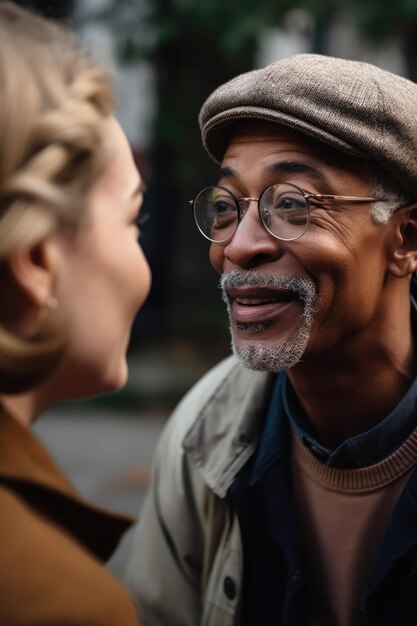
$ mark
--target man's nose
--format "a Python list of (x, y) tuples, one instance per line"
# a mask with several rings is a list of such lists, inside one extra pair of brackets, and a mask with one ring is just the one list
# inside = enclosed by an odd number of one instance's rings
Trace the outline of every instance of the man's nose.
[(241, 221), (249, 208), (251, 202), (258, 203), (258, 198), (246, 197), (242, 197), (238, 199), (239, 209), (239, 213), (240, 219)]
[(259, 217), (257, 199), (251, 198), (244, 198), (240, 200), (240, 220), (236, 230), (231, 240), (226, 246), (224, 250), (224, 254), (234, 265), (242, 267), (252, 267), (262, 263), (276, 259), (281, 255), (281, 242), (275, 238), (266, 230)]

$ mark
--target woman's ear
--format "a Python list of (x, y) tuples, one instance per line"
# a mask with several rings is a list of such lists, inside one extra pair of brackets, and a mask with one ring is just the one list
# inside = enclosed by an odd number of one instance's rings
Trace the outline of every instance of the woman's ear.
[(26, 302), (39, 310), (44, 307), (48, 299), (51, 294), (57, 270), (57, 266), (56, 243), (52, 237), (48, 237), (30, 247), (20, 250), (13, 254), (9, 259), (9, 273), (12, 283), (17, 290)]
[(389, 270), (391, 274), (398, 278), (403, 278), (412, 274), (417, 270), (417, 205), (414, 203), (398, 210), (391, 219), (396, 223), (396, 232), (397, 238), (395, 250), (391, 256), (391, 260), (389, 264)]

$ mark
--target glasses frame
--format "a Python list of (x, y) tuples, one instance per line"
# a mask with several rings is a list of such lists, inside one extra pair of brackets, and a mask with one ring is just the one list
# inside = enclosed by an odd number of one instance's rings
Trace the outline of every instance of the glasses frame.
[[(188, 203), (191, 207), (195, 223), (198, 229), (203, 236), (212, 243), (217, 243), (221, 244), (228, 243), (233, 237), (240, 223), (248, 210), (251, 201), (257, 202), (258, 214), (261, 223), (268, 233), (275, 238), (281, 241), (295, 241), (301, 238), (307, 230), (310, 223), (310, 218), (311, 210), (310, 199), (320, 206), (326, 205), (326, 201), (336, 201), (358, 203), (368, 203), (386, 200), (373, 197), (348, 196), (325, 194), (309, 193), (292, 183), (284, 181), (279, 183), (275, 183), (265, 188), (258, 198), (254, 197), (241, 197), (237, 198), (229, 189), (221, 185), (210, 185), (204, 188), (197, 194), (193, 200), (189, 200)], [(305, 228), (300, 234), (295, 237), (289, 238), (284, 238), (277, 235), (269, 229), (263, 218), (261, 208), (261, 200), (264, 195), (272, 187), (278, 185), (287, 185), (293, 188), (301, 194), (306, 201), (307, 207), (307, 218)], [(213, 240), (204, 233), (197, 222), (195, 211), (195, 203), (200, 194), (213, 187), (220, 189), (226, 192), (231, 196), (235, 203), (238, 218), (234, 232), (227, 238), (223, 240)]]

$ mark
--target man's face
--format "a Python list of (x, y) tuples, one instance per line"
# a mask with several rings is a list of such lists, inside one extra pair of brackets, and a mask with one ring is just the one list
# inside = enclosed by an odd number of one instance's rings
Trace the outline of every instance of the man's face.
[[(312, 206), (310, 225), (306, 233), (296, 241), (280, 241), (269, 234), (260, 222), (256, 203), (252, 200), (231, 241), (225, 244), (211, 244), (210, 262), (222, 277), (223, 294), (228, 306), (234, 352), (251, 368), (274, 371), (289, 368), (327, 350), (349, 350), (349, 346), (364, 345), (378, 336), (381, 307), (387, 306), (384, 288), (387, 272), (391, 225), (376, 225), (370, 213), (370, 204), (333, 202), (325, 207)], [(360, 161), (337, 152), (296, 132), (267, 123), (249, 122), (241, 124), (231, 139), (222, 163), (219, 184), (231, 190), (236, 197), (258, 197), (266, 187), (278, 182), (290, 182), (310, 193), (356, 196), (371, 196), (369, 184), (361, 171), (363, 165)]]

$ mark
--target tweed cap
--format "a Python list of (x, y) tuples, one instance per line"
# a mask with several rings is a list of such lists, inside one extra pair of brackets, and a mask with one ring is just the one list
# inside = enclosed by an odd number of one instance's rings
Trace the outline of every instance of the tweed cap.
[(417, 85), (409, 80), (366, 63), (313, 54), (298, 54), (273, 63), (264, 68), (252, 71), (238, 76), (216, 89), (208, 98), (201, 109), (199, 120), (203, 143), (210, 156), (217, 162), (221, 162), (234, 127), (240, 119), (256, 119), (269, 121), (297, 130), (341, 151), (361, 158), (374, 160), (404, 191), (417, 195)]

